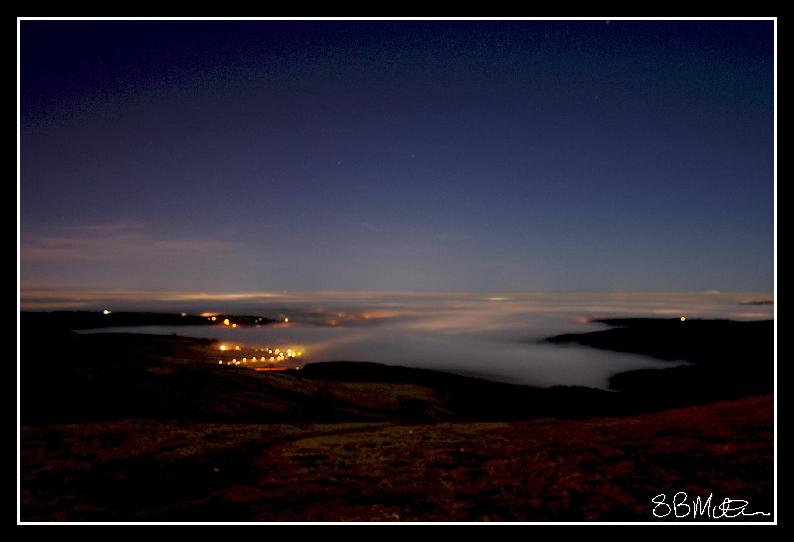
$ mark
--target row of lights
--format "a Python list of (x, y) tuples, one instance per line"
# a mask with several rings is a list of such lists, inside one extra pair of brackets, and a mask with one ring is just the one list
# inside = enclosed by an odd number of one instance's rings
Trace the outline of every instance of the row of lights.
[[(232, 328), (237, 328), (239, 324), (231, 322), (229, 318), (225, 318), (221, 323), (225, 326), (229, 326)], [(217, 316), (206, 317), (208, 321), (213, 321), (213, 322), (217, 320)], [(284, 316), (283, 323), (289, 323), (289, 318)], [(256, 321), (257, 324), (262, 322), (263, 318), (259, 317)]]
[[(242, 364), (266, 362), (280, 362), (302, 357), (304, 352), (291, 349), (282, 350), (279, 348), (271, 348), (266, 346), (261, 348), (254, 348), (253, 352), (260, 354), (258, 358), (256, 354), (250, 357), (246, 356), (239, 360), (236, 358), (229, 360), (218, 359), (218, 365), (234, 365), (238, 366)], [(233, 346), (221, 344), (218, 349), (223, 352), (230, 350), (237, 351), (243, 350), (239, 344)]]
[[(266, 352), (278, 356), (297, 357), (302, 355), (304, 353), (301, 351), (294, 351), (290, 349), (283, 351), (278, 348), (272, 349), (265, 347), (260, 349), (254, 349), (254, 351), (259, 352)], [(219, 348), (222, 352), (228, 350), (232, 348), (226, 345), (220, 345)], [(234, 345), (233, 350), (239, 351), (242, 348), (238, 345)]]

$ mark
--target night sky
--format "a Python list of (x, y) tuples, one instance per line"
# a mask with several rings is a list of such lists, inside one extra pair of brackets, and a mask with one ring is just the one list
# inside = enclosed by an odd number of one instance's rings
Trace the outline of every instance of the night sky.
[(599, 290), (612, 291), (771, 290), (773, 285), (773, 23), (769, 21), (494, 21), (440, 22), (388, 21), (22, 21), (20, 43), (21, 172), (20, 199), (22, 288), (97, 288), (224, 291), (279, 290)]

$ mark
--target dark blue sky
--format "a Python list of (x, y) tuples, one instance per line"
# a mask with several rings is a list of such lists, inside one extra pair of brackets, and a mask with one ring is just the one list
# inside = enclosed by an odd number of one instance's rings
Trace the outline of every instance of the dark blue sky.
[(386, 289), (398, 290), (771, 290), (773, 274), (773, 23), (769, 21), (612, 21), (380, 22), (290, 21), (21, 21), (21, 207), (23, 287), (242, 290)]

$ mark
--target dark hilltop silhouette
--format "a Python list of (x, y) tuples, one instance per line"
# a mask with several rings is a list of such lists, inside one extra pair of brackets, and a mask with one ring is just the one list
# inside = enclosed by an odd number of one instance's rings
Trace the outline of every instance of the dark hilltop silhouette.
[(595, 321), (612, 327), (608, 329), (586, 333), (558, 335), (545, 340), (557, 344), (579, 344), (601, 349), (647, 355), (656, 358), (673, 362), (685, 362), (686, 365), (662, 369), (644, 369), (620, 373), (610, 378), (610, 388), (626, 395), (628, 399), (638, 405), (666, 407), (701, 403), (772, 392), (774, 382), (774, 328), (772, 320), (758, 321), (655, 319), (634, 318), (630, 319), (607, 319)]

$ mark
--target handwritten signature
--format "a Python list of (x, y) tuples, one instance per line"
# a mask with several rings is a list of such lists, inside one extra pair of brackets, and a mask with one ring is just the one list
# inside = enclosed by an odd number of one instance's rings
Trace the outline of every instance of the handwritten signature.
[(652, 500), (653, 506), (652, 512), (655, 517), (662, 518), (672, 515), (676, 518), (685, 518), (690, 517), (694, 519), (701, 517), (712, 519), (733, 518), (744, 516), (771, 516), (771, 513), (759, 511), (751, 512), (746, 510), (749, 504), (747, 500), (725, 498), (717, 505), (712, 504), (713, 494), (711, 492), (706, 500), (698, 496), (690, 501), (687, 493), (679, 490), (673, 497), (671, 502), (667, 502), (667, 495), (663, 493), (655, 496)]

